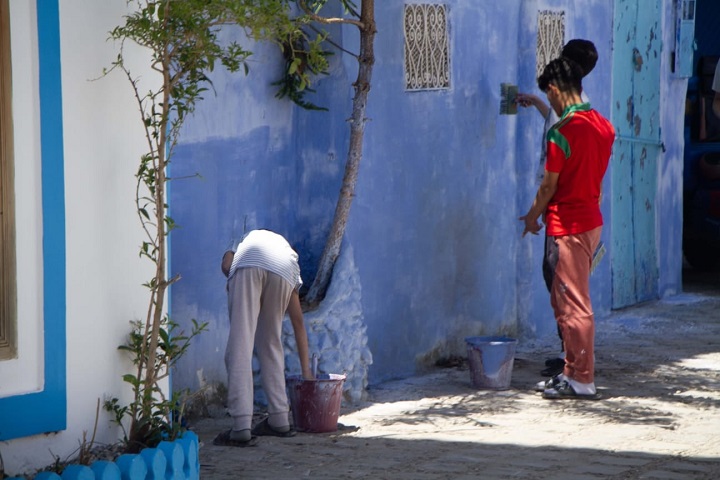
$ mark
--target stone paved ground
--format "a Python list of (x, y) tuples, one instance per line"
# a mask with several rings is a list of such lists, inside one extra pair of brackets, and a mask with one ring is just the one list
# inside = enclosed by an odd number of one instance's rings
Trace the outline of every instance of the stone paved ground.
[(298, 435), (289, 439), (263, 437), (255, 448), (214, 447), (211, 442), (216, 433), (231, 426), (228, 417), (202, 419), (191, 426), (201, 438), (201, 478), (206, 479), (433, 479), (517, 478), (526, 479), (720, 479), (720, 282), (716, 273), (711, 286), (699, 287), (672, 298), (620, 311), (597, 323), (597, 383), (604, 398), (599, 401), (547, 401), (532, 390), (544, 359), (555, 352), (549, 347), (519, 345), (510, 390), (498, 392), (472, 389), (467, 366), (439, 369), (424, 375), (378, 385), (369, 391), (369, 400), (361, 405), (343, 407), (339, 421), (344, 428), (335, 433)]

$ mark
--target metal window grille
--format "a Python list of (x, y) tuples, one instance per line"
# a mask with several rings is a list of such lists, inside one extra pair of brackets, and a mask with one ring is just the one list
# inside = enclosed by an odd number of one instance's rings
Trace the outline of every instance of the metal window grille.
[(407, 91), (438, 89), (445, 89), (450, 87), (448, 36), (447, 15), (446, 6), (439, 4), (414, 4), (405, 6), (404, 13), (405, 55), (405, 87)]
[(539, 11), (538, 16), (537, 50), (536, 57), (536, 77), (539, 77), (547, 64), (552, 60), (560, 56), (564, 44), (565, 30), (565, 11)]

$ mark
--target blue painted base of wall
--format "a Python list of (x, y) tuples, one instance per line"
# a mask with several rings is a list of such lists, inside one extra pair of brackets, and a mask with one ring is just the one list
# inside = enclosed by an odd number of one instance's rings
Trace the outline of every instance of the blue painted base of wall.
[[(170, 442), (161, 442), (157, 448), (149, 448), (142, 450), (140, 454), (129, 454), (121, 455), (115, 462), (103, 461), (94, 462), (91, 466), (77, 465), (70, 465), (66, 467), (61, 475), (51, 472), (43, 472), (34, 477), (34, 480), (118, 480), (122, 479), (129, 480), (199, 480), (199, 440), (196, 434), (192, 432), (186, 432), (181, 439)], [(6, 480), (25, 480), (25, 477), (12, 477)]]

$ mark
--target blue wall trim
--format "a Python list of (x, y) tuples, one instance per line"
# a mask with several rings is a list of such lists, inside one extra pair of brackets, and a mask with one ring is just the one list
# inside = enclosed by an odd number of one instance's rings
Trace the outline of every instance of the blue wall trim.
[(66, 429), (67, 420), (66, 407), (66, 286), (64, 176), (59, 16), (58, 0), (37, 0), (39, 67), (40, 122), (41, 130), (43, 235), (44, 360), (44, 388), (41, 392), (0, 399), (0, 441)]

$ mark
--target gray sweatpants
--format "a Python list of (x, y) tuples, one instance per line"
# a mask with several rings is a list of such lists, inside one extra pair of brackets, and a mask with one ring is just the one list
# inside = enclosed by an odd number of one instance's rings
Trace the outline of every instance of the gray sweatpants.
[(238, 269), (228, 281), (228, 300), (230, 323), (230, 330), (225, 357), (225, 361), (228, 374), (228, 409), (234, 421), (233, 429), (239, 430), (251, 428), (254, 400), (252, 358), (254, 346), (260, 364), (262, 385), (268, 400), (269, 424), (274, 427), (283, 427), (289, 424), (288, 414), (289, 410), (285, 380), (284, 354), (281, 337), (282, 323), (294, 287), (281, 277), (261, 268), (252, 267)]

